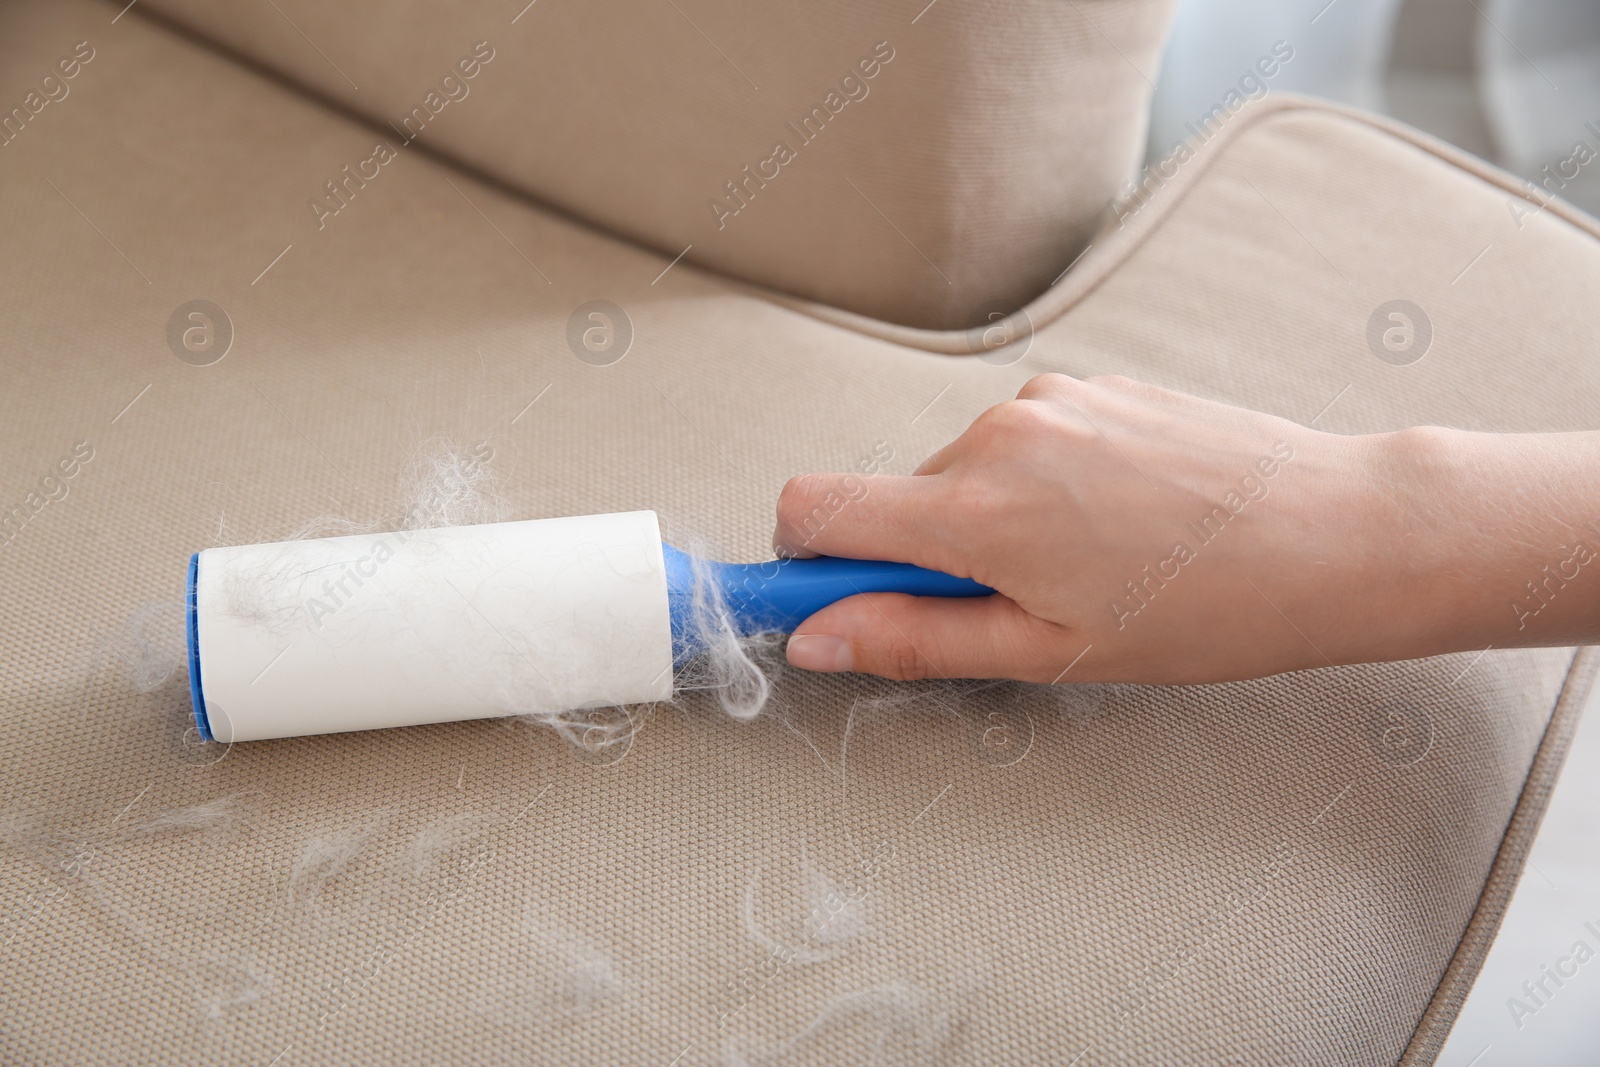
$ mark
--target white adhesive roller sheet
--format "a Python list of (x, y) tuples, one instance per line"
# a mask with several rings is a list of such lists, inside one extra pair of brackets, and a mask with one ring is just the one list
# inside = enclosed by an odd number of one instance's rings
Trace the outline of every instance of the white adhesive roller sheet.
[(205, 550), (196, 555), (191, 575), (191, 674), (201, 731), (218, 741), (231, 742), (647, 702), (669, 698), (673, 682), (673, 645), (663, 550), (655, 513), (638, 512), (372, 534)]

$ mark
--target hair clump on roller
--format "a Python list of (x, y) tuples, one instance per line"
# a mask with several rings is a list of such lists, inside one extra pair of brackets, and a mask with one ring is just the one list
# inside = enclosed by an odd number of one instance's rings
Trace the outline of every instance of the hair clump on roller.
[(690, 544), (688, 551), (693, 577), (687, 633), (682, 635), (677, 652), (689, 651), (690, 659), (676, 677), (675, 690), (705, 690), (714, 693), (721, 709), (737, 721), (751, 721), (759, 715), (771, 698), (773, 682), (780, 669), (781, 657), (775, 653), (782, 639), (776, 635), (741, 636), (734, 627), (727, 603), (699, 544)]

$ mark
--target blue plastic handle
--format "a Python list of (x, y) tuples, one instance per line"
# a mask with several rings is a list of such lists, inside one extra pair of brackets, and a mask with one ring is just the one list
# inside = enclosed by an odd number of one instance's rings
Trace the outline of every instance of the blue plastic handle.
[[(700, 562), (707, 579), (714, 583), (728, 609), (731, 625), (740, 636), (774, 632), (790, 632), (805, 619), (832, 603), (860, 593), (895, 592), (919, 596), (951, 598), (989, 596), (994, 590), (977, 582), (903, 563), (827, 557), (773, 560), (751, 564)], [(681, 656), (696, 651), (689, 645), (694, 636), (692, 621), (696, 561), (679, 549), (663, 544), (675, 651)]]

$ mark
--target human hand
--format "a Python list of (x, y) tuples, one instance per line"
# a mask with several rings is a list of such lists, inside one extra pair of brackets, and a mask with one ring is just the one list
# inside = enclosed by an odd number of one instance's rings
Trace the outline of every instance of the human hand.
[(1447, 509), (1448, 481), (1438, 478), (1439, 435), (1459, 433), (1429, 428), (1366, 436), (1338, 435), (1117, 377), (1080, 380), (1053, 373), (1032, 379), (1013, 400), (985, 410), (961, 436), (906, 476), (860, 476), (814, 473), (789, 480), (780, 497), (774, 545), (781, 555), (828, 555), (901, 561), (975, 579), (999, 591), (991, 597), (963, 601), (870, 593), (836, 603), (808, 618), (789, 640), (789, 661), (811, 670), (853, 670), (900, 679), (951, 677), (1186, 683), (1232, 680), (1330, 664), (1406, 658), (1467, 647), (1483, 635), (1464, 623), (1473, 612), (1442, 589), (1463, 555), (1426, 542), (1434, 504)]

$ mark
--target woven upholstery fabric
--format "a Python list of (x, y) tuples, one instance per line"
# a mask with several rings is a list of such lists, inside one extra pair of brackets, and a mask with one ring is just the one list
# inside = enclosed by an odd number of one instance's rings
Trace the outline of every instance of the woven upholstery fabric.
[[(796, 5), (753, 5), (733, 0), (588, 0), (582, 3), (470, 3), (465, 0), (363, 0), (332, 5), (310, 0), (145, 0), (141, 2), (375, 121), (391, 145), (407, 137), (598, 225), (735, 276), (883, 318), (926, 327), (966, 327), (1033, 299), (1084, 245), (1142, 156), (1147, 106), (1173, 0), (1033, 0), (979, 4), (834, 0)], [(442, 81), (482, 41), (494, 55), (473, 80), (451, 88)], [(309, 221), (308, 202), (353, 159), (334, 155), (298, 196)], [(434, 91), (437, 112), (405, 121)], [(719, 200), (738, 215), (726, 218), (709, 206)]]
[[(631, 749), (593, 759), (548, 733), (492, 721), (206, 748), (192, 743), (182, 673), (140, 692), (138, 633), (162, 640), (193, 549), (273, 538), (326, 511), (365, 521), (392, 514), (406, 457), (435, 433), (491, 448), (513, 518), (655, 507), (671, 530), (737, 560), (764, 556), (776, 493), (787, 476), (882, 455), (902, 473), (1040, 370), (1128, 374), (1348, 433), (1434, 421), (1494, 430), (1593, 427), (1600, 407), (1590, 295), (1600, 282), (1594, 225), (1556, 206), (1516, 223), (1507, 188), (1435, 147), (1344, 114), (1296, 104), (1246, 116), (1035, 305), (1027, 357), (956, 358), (925, 350), (955, 341), (793, 305), (571, 222), (415, 151), (403, 151), (320, 232), (303, 202), (342, 165), (369, 153), (374, 133), (162, 26), (94, 4), (8, 6), (0, 17), (0, 101), (21, 101), (49, 65), (87, 39), (96, 55), (0, 154), (1, 487), (17, 504), (82, 443), (93, 455), (0, 549), (0, 1058), (9, 1063), (847, 1063), (1367, 1063), (1427, 1062), (1494, 931), (1595, 663), (1570, 649), (1504, 651), (1302, 673), (1222, 686), (900, 687), (853, 677), (782, 676), (768, 714), (737, 725), (701, 693), (649, 713)], [(1378, 361), (1365, 340), (1371, 311), (1400, 297), (1427, 309), (1434, 348), (1408, 367)], [(623, 308), (633, 340), (621, 361), (596, 367), (568, 347), (568, 319), (591, 299)], [(228, 315), (233, 345), (213, 366), (182, 361), (168, 338), (173, 311), (203, 298)], [(170, 816), (228, 798), (239, 817), (188, 831)], [(307, 870), (333, 875), (310, 897)]]

